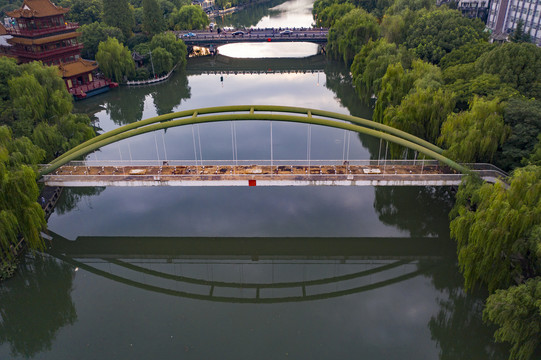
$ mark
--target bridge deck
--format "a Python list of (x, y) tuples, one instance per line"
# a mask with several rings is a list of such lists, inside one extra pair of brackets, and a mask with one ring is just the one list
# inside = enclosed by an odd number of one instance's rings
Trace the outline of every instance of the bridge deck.
[[(67, 186), (71, 187), (90, 186), (278, 186), (337, 185), (348, 186), (352, 185), (363, 186), (450, 186), (459, 184), (463, 175), (447, 167), (436, 165), (386, 165), (351, 165), (347, 163), (340, 165), (201, 165), (178, 166), (171, 165), (166, 160), (162, 165), (144, 166), (131, 165), (125, 166), (82, 166), (64, 165), (51, 174), (44, 176), (44, 183), (49, 186)], [(496, 181), (499, 175), (486, 169), (479, 174), (488, 180)]]
[[(177, 37), (182, 39), (186, 45), (193, 46), (206, 46), (213, 45), (217, 46), (232, 43), (263, 42), (310, 42), (324, 45), (327, 41), (328, 29), (311, 28), (309, 29), (295, 29), (289, 34), (283, 34), (280, 29), (270, 29), (252, 29), (244, 31), (242, 35), (233, 35), (234, 31), (230, 32), (221, 32), (221, 33), (206, 31), (176, 31)], [(187, 33), (193, 34), (193, 36), (186, 36)]]

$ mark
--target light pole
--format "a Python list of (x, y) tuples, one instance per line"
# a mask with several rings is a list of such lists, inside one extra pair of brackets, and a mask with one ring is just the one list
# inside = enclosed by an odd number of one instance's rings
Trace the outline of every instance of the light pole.
[(154, 77), (155, 79), (156, 77), (156, 76), (153, 64), (152, 57), (152, 53), (150, 50), (149, 52), (151, 63), (152, 69)]

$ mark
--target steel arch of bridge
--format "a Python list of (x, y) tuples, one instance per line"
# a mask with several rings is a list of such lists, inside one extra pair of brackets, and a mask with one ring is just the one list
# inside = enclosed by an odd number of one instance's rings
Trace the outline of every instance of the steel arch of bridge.
[(109, 144), (149, 132), (174, 127), (195, 124), (225, 121), (236, 121), (255, 120), (305, 123), (337, 128), (348, 130), (382, 139), (405, 147), (423, 154), (433, 159), (437, 160), (462, 173), (470, 173), (469, 169), (442, 155), (443, 150), (435, 145), (408, 133), (386, 125), (358, 117), (322, 110), (297, 107), (265, 105), (235, 105), (231, 106), (210, 107), (183, 111), (166, 114), (131, 123), (97, 136), (73, 148), (54, 160), (40, 171), (39, 176), (48, 174), (65, 164)]

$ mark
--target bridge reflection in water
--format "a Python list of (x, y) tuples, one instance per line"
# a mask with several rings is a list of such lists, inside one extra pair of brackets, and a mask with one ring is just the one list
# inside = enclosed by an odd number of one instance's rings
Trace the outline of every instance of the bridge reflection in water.
[(420, 260), (440, 260), (446, 247), (439, 238), (232, 238), (116, 237), (80, 237), (73, 242), (54, 233), (49, 254), (86, 271), (131, 286), (158, 293), (200, 300), (239, 303), (279, 303), (317, 300), (338, 297), (377, 289), (422, 275), (426, 270), (419, 266)]

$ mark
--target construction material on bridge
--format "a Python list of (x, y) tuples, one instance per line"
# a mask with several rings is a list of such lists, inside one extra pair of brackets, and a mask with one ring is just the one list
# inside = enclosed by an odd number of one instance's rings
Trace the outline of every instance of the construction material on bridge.
[[(450, 167), (441, 166), (437, 161), (331, 161), (293, 162), (277, 161), (273, 164), (258, 164), (245, 161), (240, 165), (230, 161), (208, 161), (199, 164), (176, 161), (164, 161), (159, 164), (146, 165), (128, 162), (105, 165), (92, 165), (92, 161), (70, 163), (59, 168), (52, 173), (44, 176), (43, 181), (49, 186), (83, 187), (88, 186), (321, 186), (452, 186), (459, 185), (463, 175)], [(506, 175), (499, 170), (486, 163), (473, 170), (487, 181), (495, 182)]]

